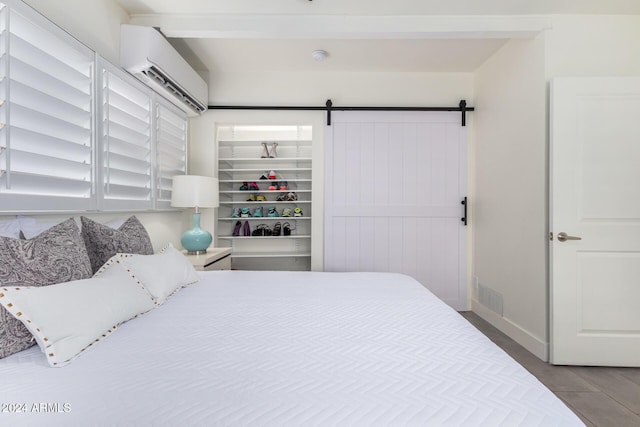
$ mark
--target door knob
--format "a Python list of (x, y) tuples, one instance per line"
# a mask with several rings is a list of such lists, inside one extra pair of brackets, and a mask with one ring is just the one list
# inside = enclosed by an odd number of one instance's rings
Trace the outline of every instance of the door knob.
[(567, 241), (568, 240), (582, 240), (582, 238), (577, 236), (570, 236), (568, 235), (564, 232), (559, 232), (557, 236), (558, 241), (563, 242)]

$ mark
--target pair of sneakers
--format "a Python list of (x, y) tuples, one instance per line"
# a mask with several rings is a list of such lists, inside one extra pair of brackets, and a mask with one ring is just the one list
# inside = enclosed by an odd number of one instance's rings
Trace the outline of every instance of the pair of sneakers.
[(298, 198), (296, 193), (294, 192), (289, 192), (287, 193), (283, 193), (278, 196), (276, 200), (279, 201), (297, 201)]
[(263, 208), (261, 207), (256, 207), (252, 214), (250, 209), (246, 207), (242, 207), (244, 208), (234, 208), (232, 214), (231, 213), (231, 218), (240, 218), (259, 217), (263, 217)]
[(260, 194), (252, 194), (245, 200), (248, 201), (259, 201), (263, 202), (266, 201), (266, 197), (264, 195)]
[(258, 183), (251, 181), (253, 182), (243, 182), (239, 189), (241, 191), (260, 191), (260, 189), (257, 184)]
[(291, 208), (284, 208), (283, 210), (282, 217), (292, 217), (290, 216), (297, 217), (302, 217), (303, 215), (301, 208), (297, 207), (292, 210)]
[(276, 158), (277, 156), (277, 150), (278, 143), (276, 142), (271, 143), (271, 147), (269, 149), (268, 147), (268, 143), (264, 142), (263, 142), (261, 144), (263, 148), (262, 151), (261, 158)]
[(282, 181), (280, 182), (272, 182), (270, 186), (269, 185), (268, 190), (272, 191), (277, 190), (285, 191), (288, 190), (288, 185), (287, 181)]

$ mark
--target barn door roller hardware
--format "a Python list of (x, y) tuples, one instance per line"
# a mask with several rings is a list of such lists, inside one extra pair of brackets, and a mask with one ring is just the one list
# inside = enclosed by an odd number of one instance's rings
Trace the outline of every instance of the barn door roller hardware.
[(320, 106), (232, 106), (224, 105), (218, 106), (209, 104), (208, 109), (215, 110), (281, 110), (304, 111), (326, 111), (327, 117), (327, 125), (331, 126), (331, 115), (332, 111), (446, 111), (457, 111), (461, 112), (461, 126), (466, 126), (466, 113), (470, 111), (474, 111), (474, 107), (467, 107), (466, 100), (461, 100), (457, 107), (346, 107), (334, 106), (331, 100), (327, 99), (324, 107)]

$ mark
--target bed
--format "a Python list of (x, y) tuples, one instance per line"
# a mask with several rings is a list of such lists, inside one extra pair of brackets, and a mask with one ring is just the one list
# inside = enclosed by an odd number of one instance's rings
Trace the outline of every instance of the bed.
[(51, 368), (37, 345), (0, 360), (0, 425), (95, 426), (117, 425), (192, 426), (580, 426), (582, 422), (542, 384), (459, 315), (409, 276), (387, 273), (351, 273), (216, 271), (198, 273), (201, 280), (181, 289), (157, 308), (119, 326), (117, 331), (63, 368)]

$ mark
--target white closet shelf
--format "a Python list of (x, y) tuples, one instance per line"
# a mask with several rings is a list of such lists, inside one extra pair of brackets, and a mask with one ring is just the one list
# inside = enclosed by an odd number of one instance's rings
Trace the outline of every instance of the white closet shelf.
[[(240, 172), (242, 173), (247, 172), (261, 172), (259, 173), (265, 172), (265, 169), (272, 169), (270, 168), (266, 168), (260, 167), (262, 168), (245, 168), (241, 169), (229, 168), (231, 169), (225, 168), (219, 168), (219, 172), (231, 173)], [(313, 170), (310, 168), (306, 168), (284, 167), (286, 168), (280, 167), (276, 167), (278, 168), (274, 168), (276, 172), (280, 172), (284, 171), (291, 172), (310, 172)]]
[(268, 217), (250, 217), (232, 218), (230, 217), (218, 218), (219, 221), (237, 221), (252, 220), (256, 221), (260, 220), (288, 222), (300, 220), (310, 220), (311, 218), (310, 216), (296, 217), (290, 216), (292, 217), (282, 217), (284, 216), (276, 217)]
[(263, 190), (236, 190), (220, 191), (220, 194), (245, 194), (249, 195), (254, 194), (261, 194), (266, 195), (270, 194), (285, 193), (285, 194), (290, 192), (297, 193), (311, 193), (311, 190), (294, 190), (290, 189), (286, 190), (270, 190), (267, 189)]
[(256, 201), (220, 201), (219, 204), (222, 205), (237, 205), (241, 206), (248, 205), (264, 205), (273, 204), (277, 205), (292, 204), (296, 205), (299, 204), (311, 204), (310, 200), (305, 201), (303, 200), (299, 200), (295, 201), (260, 201), (262, 202)]
[(262, 258), (299, 257), (310, 257), (312, 253), (308, 252), (236, 252), (231, 253), (231, 258)]
[(235, 163), (248, 162), (255, 163), (253, 162), (275, 163), (280, 161), (283, 162), (293, 162), (291, 161), (300, 162), (310, 162), (313, 160), (308, 157), (278, 157), (276, 158), (223, 158), (217, 159), (221, 162)]
[(251, 239), (307, 239), (311, 238), (311, 235), (291, 235), (285, 236), (281, 234), (280, 236), (241, 236), (221, 235), (217, 237), (220, 239), (230, 240), (241, 239), (246, 239), (244, 240)]

